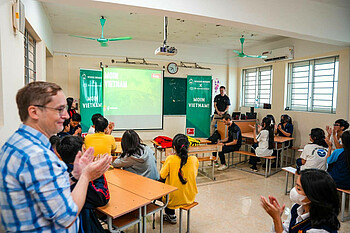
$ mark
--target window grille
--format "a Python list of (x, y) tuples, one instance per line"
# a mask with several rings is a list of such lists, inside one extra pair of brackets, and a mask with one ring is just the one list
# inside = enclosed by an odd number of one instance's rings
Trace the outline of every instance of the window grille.
[(243, 69), (242, 91), (243, 95), (242, 101), (241, 105), (245, 107), (252, 107), (258, 105), (258, 107), (262, 107), (264, 103), (271, 104), (271, 99), (272, 77), (272, 66), (263, 66), (265, 67), (260, 67), (248, 69)]
[(336, 113), (336, 105), (338, 81), (339, 56), (330, 57), (297, 62), (289, 63), (288, 76), (287, 102), (287, 106), (290, 110), (314, 112), (332, 113)]

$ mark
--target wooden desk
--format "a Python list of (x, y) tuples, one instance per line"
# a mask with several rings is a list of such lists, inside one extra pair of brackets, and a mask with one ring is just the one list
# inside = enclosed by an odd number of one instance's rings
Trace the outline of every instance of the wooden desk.
[(156, 181), (130, 172), (120, 169), (114, 169), (106, 172), (105, 175), (107, 182), (126, 190), (140, 196), (149, 200), (155, 200), (168, 194), (178, 189), (173, 186)]
[(110, 200), (109, 200), (108, 204), (102, 207), (96, 208), (101, 212), (107, 215), (107, 221), (109, 230), (113, 233), (118, 231), (113, 231), (113, 219), (115, 219), (126, 214), (138, 209), (138, 216), (137, 220), (131, 223), (131, 225), (138, 223), (139, 225), (139, 229), (141, 229), (141, 218), (142, 208), (151, 202), (151, 201), (138, 195), (132, 193), (126, 190), (119, 187), (113, 185), (109, 185)]
[(107, 205), (100, 207), (97, 208), (99, 211), (114, 219), (132, 211), (142, 207), (150, 203), (151, 201), (138, 195), (137, 195), (117, 186), (113, 185), (109, 185), (110, 199)]
[[(109, 186), (116, 186), (142, 198), (146, 199), (150, 202), (158, 199), (166, 195), (166, 202), (163, 206), (159, 206), (151, 213), (160, 211), (160, 232), (163, 232), (163, 211), (167, 205), (169, 200), (168, 198), (168, 194), (178, 189), (176, 187), (153, 180), (121, 169), (114, 169), (106, 172), (105, 175), (108, 183), (112, 185)], [(143, 232), (146, 233), (146, 220), (147, 210), (145, 205), (142, 216), (143, 220)]]
[(194, 138), (200, 141), (200, 144), (209, 144), (212, 142), (208, 140), (209, 139), (203, 138)]
[[(233, 120), (234, 123), (240, 127), (241, 133), (250, 132), (252, 132), (253, 129), (248, 126), (250, 125), (254, 126), (256, 122), (256, 120), (255, 119), (251, 119), (249, 120)], [(217, 122), (217, 129), (221, 137), (221, 139), (223, 139), (227, 137), (227, 127), (224, 123), (223, 120), (221, 120)]]

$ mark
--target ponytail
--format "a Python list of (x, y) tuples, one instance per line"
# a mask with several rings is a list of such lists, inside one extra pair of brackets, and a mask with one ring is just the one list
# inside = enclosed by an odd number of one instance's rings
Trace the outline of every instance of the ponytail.
[(183, 176), (182, 167), (187, 163), (188, 155), (189, 142), (187, 136), (186, 136), (183, 134), (178, 134), (174, 137), (173, 142), (173, 147), (176, 151), (177, 156), (179, 156), (181, 160), (180, 165), (179, 171), (178, 172), (178, 176), (182, 184), (186, 184), (187, 182), (187, 181)]
[(188, 181), (184, 179), (182, 171), (182, 167), (187, 163), (188, 155), (188, 151), (185, 147), (184, 145), (180, 150), (180, 156), (181, 160), (180, 167), (178, 173), (179, 178), (182, 184), (186, 184), (187, 182)]
[(271, 119), (272, 118), (266, 117), (264, 117), (262, 121), (262, 122), (264, 126), (264, 128), (263, 129), (268, 131), (269, 132), (268, 145), (268, 149), (273, 149), (274, 147), (274, 125)]
[(328, 145), (325, 140), (325, 135), (324, 131), (320, 128), (313, 128), (311, 131), (310, 135), (311, 139), (312, 137), (313, 143), (314, 144), (327, 148), (328, 146)]

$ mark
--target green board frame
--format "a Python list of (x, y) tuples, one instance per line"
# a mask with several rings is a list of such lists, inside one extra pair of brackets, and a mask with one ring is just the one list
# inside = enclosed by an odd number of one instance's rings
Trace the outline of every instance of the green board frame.
[(186, 115), (187, 90), (187, 78), (183, 78), (165, 77), (163, 79), (163, 114), (166, 115)]

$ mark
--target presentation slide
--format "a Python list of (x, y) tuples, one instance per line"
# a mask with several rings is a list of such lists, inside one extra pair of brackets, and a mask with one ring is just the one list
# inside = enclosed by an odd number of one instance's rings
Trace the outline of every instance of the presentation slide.
[(162, 97), (162, 89), (163, 85), (162, 80), (162, 71), (158, 70), (137, 69), (127, 68), (117, 68), (104, 68), (103, 85), (103, 106), (104, 116), (110, 121), (115, 122), (115, 130), (136, 129), (162, 129), (162, 106), (163, 102)]

